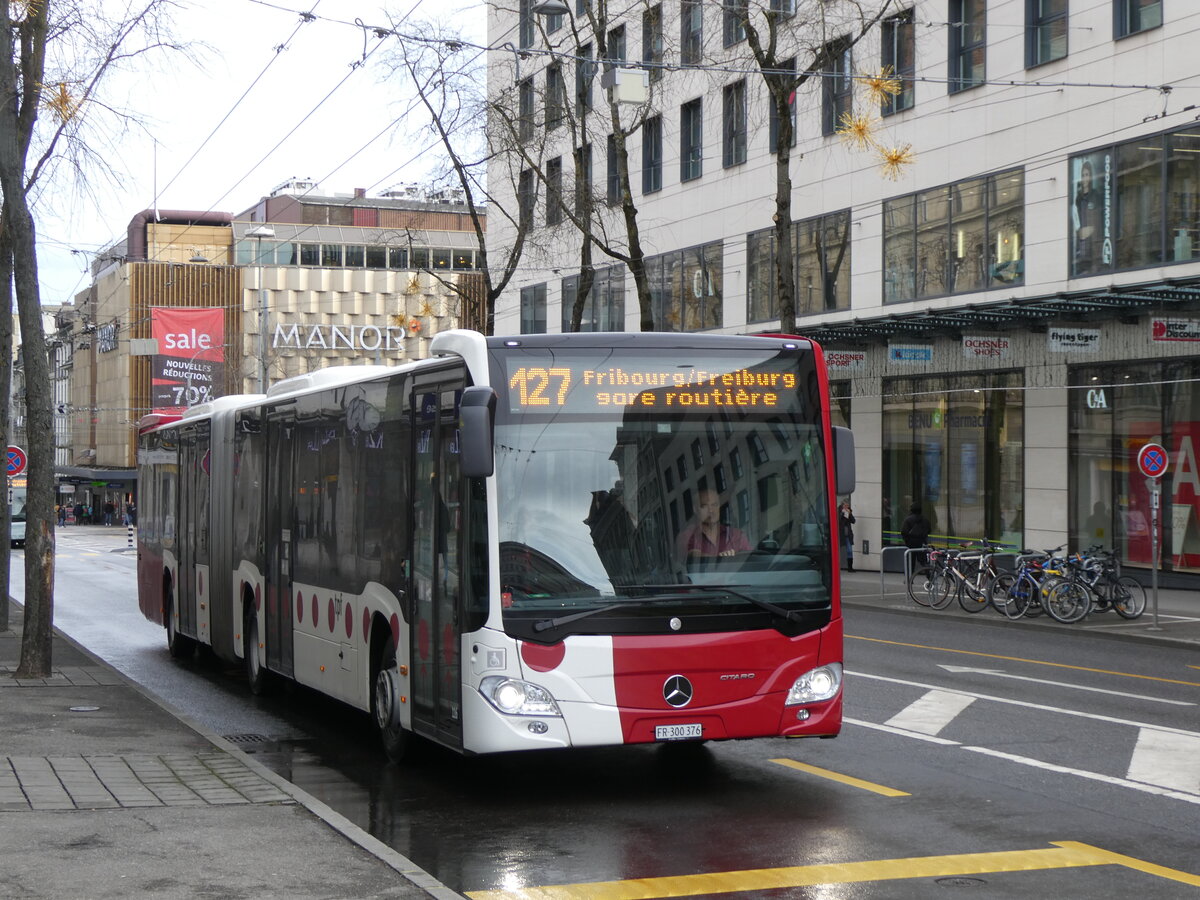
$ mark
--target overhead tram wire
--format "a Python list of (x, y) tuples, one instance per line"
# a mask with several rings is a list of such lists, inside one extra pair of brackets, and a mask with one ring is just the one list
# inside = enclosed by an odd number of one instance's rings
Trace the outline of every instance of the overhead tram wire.
[[(182, 165), (176, 173), (158, 193), (168, 190), (210, 142), (275, 63), (304, 26), (313, 20), (301, 14), (300, 20), (286, 40), (275, 46), (275, 52), (268, 62), (241, 95)], [(312, 9), (320, 5), (321, 0), (315, 0)]]

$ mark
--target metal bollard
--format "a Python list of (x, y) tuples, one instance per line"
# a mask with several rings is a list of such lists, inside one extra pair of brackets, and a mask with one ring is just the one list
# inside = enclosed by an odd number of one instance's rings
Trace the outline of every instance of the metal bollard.
[(131, 523), (127, 527), (128, 548), (133, 549), (135, 545), (134, 536), (134, 527)]

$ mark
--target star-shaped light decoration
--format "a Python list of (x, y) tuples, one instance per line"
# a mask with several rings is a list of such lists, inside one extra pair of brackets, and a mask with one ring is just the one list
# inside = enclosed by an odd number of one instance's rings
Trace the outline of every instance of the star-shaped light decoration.
[(878, 73), (861, 76), (857, 79), (866, 89), (868, 96), (873, 104), (881, 105), (889, 98), (899, 95), (903, 89), (903, 85), (900, 79), (896, 77), (892, 66), (886, 66)]
[(843, 139), (860, 149), (868, 149), (876, 144), (874, 136), (874, 127), (879, 120), (869, 113), (853, 113), (847, 112), (842, 115), (837, 132)]
[(911, 164), (915, 159), (915, 154), (910, 143), (888, 148), (879, 148), (881, 159), (881, 167), (884, 174), (892, 180), (897, 180), (900, 176), (904, 167)]

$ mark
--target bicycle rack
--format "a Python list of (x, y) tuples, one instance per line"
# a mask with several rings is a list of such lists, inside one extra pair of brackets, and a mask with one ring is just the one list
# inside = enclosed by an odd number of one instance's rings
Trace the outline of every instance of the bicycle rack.
[(883, 547), (880, 553), (880, 600), (884, 599), (886, 595), (886, 590), (884, 577), (886, 570), (885, 562), (887, 553), (891, 551), (900, 551), (904, 553), (903, 574), (903, 583), (905, 590), (912, 574), (913, 568), (912, 559), (917, 555), (923, 555), (927, 552), (927, 548), (911, 548), (899, 546)]

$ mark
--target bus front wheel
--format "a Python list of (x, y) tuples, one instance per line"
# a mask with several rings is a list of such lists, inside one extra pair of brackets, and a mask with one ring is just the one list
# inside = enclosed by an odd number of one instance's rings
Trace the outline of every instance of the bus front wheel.
[(387, 756), (393, 762), (400, 763), (408, 750), (408, 734), (399, 721), (400, 688), (395, 643), (390, 634), (383, 643), (374, 676), (371, 705), (372, 717)]
[(251, 693), (256, 696), (261, 695), (265, 692), (268, 674), (261, 661), (259, 653), (259, 639), (257, 615), (252, 603), (247, 606), (244, 618), (243, 637), (243, 657), (247, 681)]

